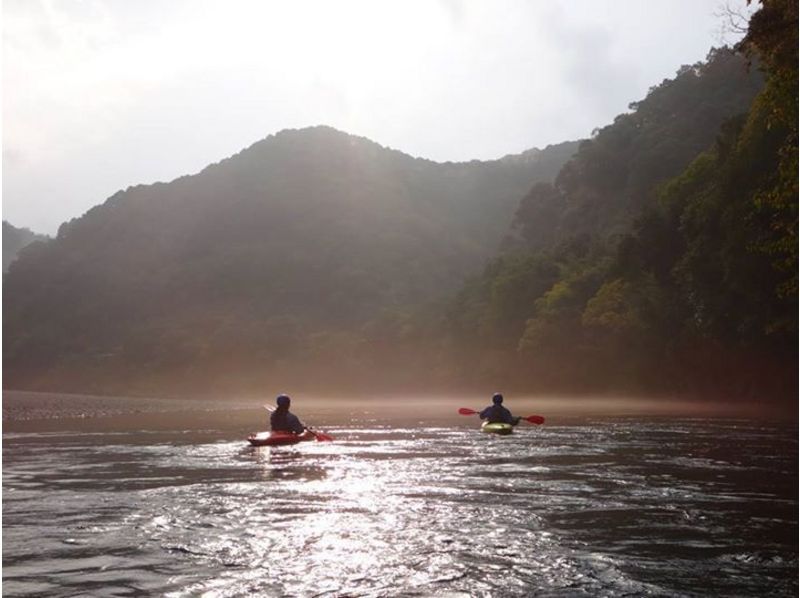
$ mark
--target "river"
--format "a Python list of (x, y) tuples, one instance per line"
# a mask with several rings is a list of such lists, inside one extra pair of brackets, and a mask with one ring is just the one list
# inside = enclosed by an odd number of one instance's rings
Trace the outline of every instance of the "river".
[(542, 426), (522, 425), (508, 438), (480, 434), (475, 420), (454, 415), (430, 421), (381, 417), (379, 409), (368, 410), (325, 428), (335, 442), (309, 442), (289, 447), (251, 448), (244, 441), (248, 420), (263, 419), (263, 412), (245, 409), (193, 411), (192, 415), (134, 414), (90, 426), (84, 418), (3, 426), (3, 596), (448, 596), (796, 596), (798, 591), (798, 426), (750, 419), (661, 416), (555, 416)]

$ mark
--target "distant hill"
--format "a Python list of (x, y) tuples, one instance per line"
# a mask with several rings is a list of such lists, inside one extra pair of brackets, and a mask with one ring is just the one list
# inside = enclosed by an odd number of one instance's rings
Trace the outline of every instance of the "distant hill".
[[(4, 277), (3, 367), (5, 388), (141, 393), (340, 392), (397, 389), (497, 389), (535, 391), (694, 393), (706, 397), (797, 396), (797, 103), (796, 16), (788, 15), (777, 28), (769, 13), (748, 57), (726, 49), (712, 51), (704, 62), (684, 67), (582, 143), (571, 142), (484, 162), (435, 163), (326, 127), (282, 131), (194, 175), (166, 183), (128, 188), (60, 228), (57, 238), (25, 248)], [(770, 36), (774, 29), (795, 35)]]
[(489, 162), (439, 163), (416, 158), (325, 126), (279, 132), (196, 174), (170, 182), (129, 188), (61, 227), (55, 240), (23, 255), (4, 279), (4, 374), (11, 387), (105, 388), (109, 384), (158, 385), (162, 378), (179, 387), (199, 381), (236, 379), (244, 386), (265, 378), (298, 376), (307, 381), (314, 371), (336, 366), (343, 347), (358, 342), (358, 331), (387, 311), (415, 306), (450, 293), (496, 251), (509, 226), (520, 198), (537, 182), (550, 181), (578, 147), (574, 141)]
[(3, 241), (2, 246), (3, 272), (7, 271), (9, 266), (16, 258), (20, 250), (35, 241), (43, 241), (50, 238), (45, 235), (41, 235), (33, 232), (26, 228), (17, 228), (6, 221), (2, 221), (2, 237)]

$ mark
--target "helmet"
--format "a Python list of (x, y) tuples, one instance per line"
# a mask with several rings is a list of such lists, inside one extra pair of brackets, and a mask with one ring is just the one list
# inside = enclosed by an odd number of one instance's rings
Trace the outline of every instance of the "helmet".
[(282, 406), (289, 406), (290, 402), (290, 398), (289, 396), (284, 394), (279, 394), (276, 399), (276, 402), (279, 407)]
[(502, 403), (503, 401), (503, 395), (500, 393), (495, 393), (492, 398), (493, 403), (498, 405)]

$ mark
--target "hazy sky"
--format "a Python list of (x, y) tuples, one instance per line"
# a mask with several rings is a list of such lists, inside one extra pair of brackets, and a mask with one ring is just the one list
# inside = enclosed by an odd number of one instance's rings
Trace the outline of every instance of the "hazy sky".
[(710, 48), (739, 38), (723, 31), (723, 5), (744, 12), (745, 0), (318, 0), (3, 0), (3, 219), (52, 235), (63, 221), (79, 216), (121, 188), (191, 174), (281, 129), (327, 124), (413, 155), (440, 161), (494, 158), (557, 142), (586, 137), (683, 65), (703, 60)]

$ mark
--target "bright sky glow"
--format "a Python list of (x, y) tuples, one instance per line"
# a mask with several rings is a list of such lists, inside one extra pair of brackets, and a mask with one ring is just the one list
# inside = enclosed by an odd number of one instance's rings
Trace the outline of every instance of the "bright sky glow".
[[(441, 161), (495, 158), (535, 147), (588, 136), (683, 65), (701, 61), (711, 47), (738, 40), (736, 34), (724, 34), (723, 3), (717, 0), (556, 0), (544, 2), (474, 0), (292, 0), (4, 0), (3, 5), (3, 219), (52, 235), (58, 226), (129, 185), (167, 180), (197, 171), (281, 129), (327, 124), (413, 155)], [(726, 3), (744, 14), (745, 0)]]

